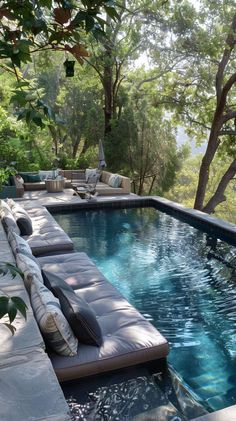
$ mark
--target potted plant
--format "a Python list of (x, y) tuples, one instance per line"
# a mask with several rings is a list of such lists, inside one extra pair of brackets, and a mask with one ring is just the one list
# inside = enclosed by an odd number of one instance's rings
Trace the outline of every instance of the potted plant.
[[(8, 181), (10, 176), (16, 174), (16, 170), (12, 167), (7, 166), (6, 168), (0, 168), (0, 199), (8, 196), (9, 197), (15, 197), (16, 195), (16, 191), (14, 196), (15, 186), (10, 185), (6, 185), (6, 184)], [(13, 196), (12, 194), (13, 192)]]

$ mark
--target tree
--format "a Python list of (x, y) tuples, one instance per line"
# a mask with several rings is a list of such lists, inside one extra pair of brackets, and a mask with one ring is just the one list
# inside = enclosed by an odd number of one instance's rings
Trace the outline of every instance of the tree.
[[(236, 82), (236, 72), (232, 72), (228, 77), (226, 69), (229, 64), (232, 66), (233, 55), (236, 42), (236, 14), (232, 18), (231, 30), (230, 30), (226, 40), (226, 45), (220, 63), (219, 63), (215, 81), (216, 97), (216, 106), (210, 132), (207, 148), (201, 164), (194, 208), (210, 213), (214, 212), (216, 206), (220, 203), (226, 200), (224, 193), (228, 184), (232, 179), (236, 173), (236, 147), (233, 160), (222, 177), (213, 195), (208, 202), (204, 206), (204, 201), (206, 192), (207, 184), (209, 180), (209, 168), (220, 145), (220, 136), (236, 135), (235, 125), (236, 117), (236, 107), (234, 103), (235, 95), (233, 89)], [(230, 126), (230, 123), (233, 119), (233, 130)]]
[(13, 100), (19, 103), (25, 109), (20, 113), (20, 118), (25, 118), (27, 122), (32, 121), (39, 126), (43, 126), (40, 110), (46, 117), (50, 117), (49, 110), (35, 90), (31, 88), (29, 82), (25, 80), (24, 75), (20, 71), (21, 65), (30, 62), (32, 54), (36, 52), (48, 50), (69, 52), (82, 64), (83, 58), (89, 56), (84, 44), (84, 38), (86, 33), (92, 33), (94, 37), (98, 37), (104, 36), (104, 21), (100, 13), (105, 11), (111, 19), (117, 18), (117, 14), (110, 0), (84, 0), (81, 2), (75, 2), (71, 0), (51, 1), (53, 0), (27, 0), (23, 1), (15, 0), (1, 1), (0, 10), (0, 15), (1, 19), (0, 28), (0, 59), (3, 60), (1, 66), (7, 71), (15, 75), (17, 82), (17, 88)]
[[(85, 58), (85, 61), (91, 65), (97, 73), (102, 84), (104, 95), (104, 103), (103, 107), (104, 113), (104, 137), (111, 135), (114, 121), (118, 121), (121, 116), (124, 104), (121, 99), (122, 95), (120, 97), (121, 88), (124, 82), (127, 78), (127, 71), (129, 67), (129, 63), (137, 58), (139, 53), (144, 48), (143, 36), (145, 24), (144, 18), (146, 9), (153, 3), (149, 0), (141, 1), (135, 1), (120, 1), (116, 3), (116, 8), (119, 19), (112, 21), (110, 15), (106, 15), (106, 24), (104, 29), (106, 33), (106, 37), (101, 39), (97, 46), (91, 45), (92, 54), (90, 58)], [(157, 8), (157, 3), (160, 4), (163, 2), (157, 1), (155, 3)]]
[[(165, 67), (169, 71), (162, 75), (157, 91), (157, 105), (165, 107), (171, 113), (173, 123), (184, 125), (187, 132), (199, 142), (203, 142), (208, 138), (208, 146), (200, 169), (199, 180), (194, 207), (209, 213), (214, 212), (216, 206), (225, 200), (224, 193), (228, 184), (235, 174), (236, 167), (235, 134), (234, 120), (236, 115), (235, 104), (235, 34), (235, 2), (230, 0), (226, 2), (222, 0), (207, 1), (200, 0), (197, 4), (187, 1), (177, 3), (169, 2), (164, 5), (165, 12), (155, 16), (150, 9), (147, 17), (151, 21), (150, 32), (153, 28), (153, 22), (157, 25), (156, 34), (163, 33), (165, 52), (159, 45), (155, 47), (153, 40), (149, 43), (154, 63), (159, 62), (161, 57)], [(209, 199), (206, 195), (210, 172), (210, 167), (217, 151), (227, 157), (231, 156), (231, 163)], [(158, 77), (158, 70), (152, 77)]]
[[(193, 207), (198, 181), (199, 171), (203, 155), (202, 155), (191, 156), (185, 160), (184, 164), (177, 173), (175, 182), (166, 195), (167, 198), (175, 201), (189, 207)], [(215, 158), (211, 166), (210, 174), (206, 196), (206, 202), (210, 199), (214, 193), (223, 175), (226, 171), (231, 161), (230, 157), (220, 156), (216, 154)], [(231, 180), (227, 187), (225, 194), (227, 200), (218, 205), (215, 211), (215, 216), (225, 219), (232, 223), (236, 224), (236, 215), (234, 211), (236, 207), (236, 199), (235, 194), (236, 184), (236, 180)]]
[(170, 188), (174, 181), (176, 171), (179, 167), (181, 159), (181, 154), (177, 150), (175, 135), (175, 131), (171, 126), (170, 122), (163, 109), (156, 107), (152, 94), (155, 89), (155, 83), (152, 81), (143, 88), (142, 93), (137, 89), (138, 81), (143, 80), (144, 72), (139, 70), (129, 73), (127, 78), (133, 80), (133, 86), (128, 85), (129, 89), (129, 98), (124, 110), (124, 115), (127, 116), (128, 124), (127, 123), (129, 136), (128, 141), (128, 165), (130, 174), (133, 181), (135, 193), (140, 195), (157, 193), (162, 194)]

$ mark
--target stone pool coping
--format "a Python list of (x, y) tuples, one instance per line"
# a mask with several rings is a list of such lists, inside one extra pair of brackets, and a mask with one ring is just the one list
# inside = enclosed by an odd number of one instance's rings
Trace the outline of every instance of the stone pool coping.
[(78, 202), (73, 201), (73, 202), (68, 201), (63, 203), (49, 203), (45, 205), (49, 211), (56, 212), (80, 209), (104, 209), (111, 208), (115, 209), (120, 208), (145, 207), (155, 207), (155, 208), (190, 224), (191, 225), (208, 233), (218, 237), (236, 246), (236, 226), (231, 223), (207, 214), (203, 212), (193, 209), (158, 196), (151, 196), (145, 197), (131, 196), (124, 198), (100, 198), (95, 201), (91, 201), (82, 200)]
[(193, 419), (191, 420), (194, 421), (232, 421), (236, 420), (236, 405), (234, 405), (229, 407), (228, 407), (218, 411)]

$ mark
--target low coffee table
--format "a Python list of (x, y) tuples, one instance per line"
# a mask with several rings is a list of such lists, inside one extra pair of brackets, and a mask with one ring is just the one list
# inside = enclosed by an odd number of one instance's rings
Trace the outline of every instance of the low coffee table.
[(61, 179), (47, 179), (45, 180), (45, 184), (47, 192), (52, 192), (50, 193), (58, 192), (62, 192), (64, 188), (65, 184), (65, 179), (63, 178)]
[(90, 195), (95, 193), (95, 188), (92, 187), (94, 186), (88, 185), (86, 187), (78, 186), (73, 186), (74, 194), (80, 196), (81, 199), (89, 199)]

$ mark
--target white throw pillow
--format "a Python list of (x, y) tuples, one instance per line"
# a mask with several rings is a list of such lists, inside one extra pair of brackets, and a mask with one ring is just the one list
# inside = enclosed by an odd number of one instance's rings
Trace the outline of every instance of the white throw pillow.
[(7, 199), (7, 201), (1, 200), (0, 201), (0, 214), (3, 213), (1, 212), (5, 210), (3, 209), (7, 209), (10, 213), (11, 212), (11, 208), (10, 203), (7, 202), (12, 199)]
[(6, 231), (7, 233), (11, 227), (19, 236), (20, 234), (20, 230), (17, 224), (13, 214), (11, 210), (12, 209), (8, 210), (8, 207), (4, 203), (4, 207), (1, 208), (0, 213), (2, 222)]
[(6, 200), (9, 207), (11, 208), (16, 205), (18, 204), (13, 200), (14, 199), (9, 198)]
[(49, 179), (57, 176), (58, 174), (58, 170), (53, 170), (47, 171), (41, 170), (40, 169), (39, 174), (41, 181), (44, 181), (45, 179)]

